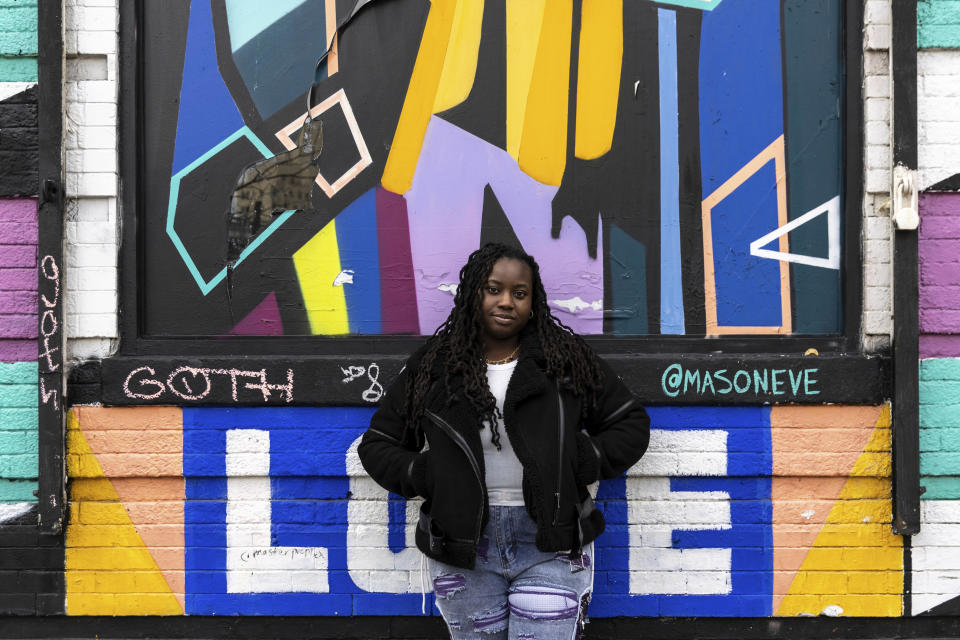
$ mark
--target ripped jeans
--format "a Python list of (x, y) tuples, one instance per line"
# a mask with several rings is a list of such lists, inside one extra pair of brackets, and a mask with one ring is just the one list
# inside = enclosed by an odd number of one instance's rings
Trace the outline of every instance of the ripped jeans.
[(555, 640), (580, 638), (593, 583), (593, 544), (585, 546), (582, 557), (571, 561), (569, 554), (561, 552), (542, 552), (535, 547), (536, 525), (522, 506), (491, 506), (488, 524), (480, 539), (475, 570), (470, 571), (430, 559), (428, 563), (437, 605), (450, 631), (452, 640), (470, 639), (495, 640)]

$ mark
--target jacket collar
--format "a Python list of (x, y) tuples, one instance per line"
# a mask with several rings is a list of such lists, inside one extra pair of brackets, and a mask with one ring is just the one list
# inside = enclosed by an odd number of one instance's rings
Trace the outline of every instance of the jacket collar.
[(544, 354), (537, 335), (533, 329), (522, 332), (520, 341), (521, 349), (519, 359), (507, 390), (504, 406), (512, 408), (525, 399), (541, 393), (546, 389), (548, 381), (545, 371), (546, 364)]

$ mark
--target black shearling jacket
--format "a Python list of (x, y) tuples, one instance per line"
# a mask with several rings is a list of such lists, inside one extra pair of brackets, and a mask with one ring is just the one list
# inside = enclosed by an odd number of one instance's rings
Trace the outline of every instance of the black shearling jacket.
[[(605, 380), (596, 407), (581, 423), (581, 401), (545, 372), (544, 355), (533, 332), (524, 333), (521, 354), (507, 389), (503, 413), (506, 433), (524, 470), (522, 487), (526, 509), (537, 525), (536, 546), (543, 551), (578, 550), (601, 534), (606, 523), (591, 499), (586, 486), (598, 480), (615, 477), (625, 472), (644, 454), (649, 441), (649, 419), (644, 409), (605, 361), (600, 360)], [(487, 519), (488, 507), (481, 436), (478, 417), (453, 380), (454, 402), (447, 404), (444, 384), (434, 384), (426, 398), (426, 415), (417, 429), (406, 429), (403, 408), (407, 376), (416, 370), (420, 352), (413, 355), (385, 396), (357, 450), (365, 469), (382, 487), (408, 498), (422, 496), (424, 500), (416, 533), (416, 545), (427, 556), (460, 567), (473, 568), (478, 541)]]

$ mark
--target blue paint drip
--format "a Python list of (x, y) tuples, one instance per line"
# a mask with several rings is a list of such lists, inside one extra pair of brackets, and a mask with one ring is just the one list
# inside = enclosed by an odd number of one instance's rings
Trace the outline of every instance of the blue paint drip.
[(382, 333), (379, 253), (377, 234), (376, 201), (376, 191), (374, 187), (364, 193), (336, 217), (336, 231), (339, 250), (341, 269), (352, 273), (353, 282), (342, 284), (347, 307), (348, 323), (350, 333), (375, 334)]
[(678, 99), (676, 11), (660, 8), (658, 12), (659, 81), (660, 91), (660, 224), (661, 228), (660, 305), (660, 333), (665, 334), (685, 334), (679, 214)]
[(219, 73), (210, 2), (197, 1), (191, 3), (187, 40), (184, 59), (177, 129), (172, 174), (176, 174), (194, 160), (244, 126), (244, 121)]

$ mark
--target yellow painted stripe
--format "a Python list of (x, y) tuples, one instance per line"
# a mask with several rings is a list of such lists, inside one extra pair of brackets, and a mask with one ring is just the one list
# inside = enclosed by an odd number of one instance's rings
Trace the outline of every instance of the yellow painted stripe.
[(819, 614), (830, 605), (842, 607), (844, 616), (900, 616), (903, 611), (903, 558), (902, 539), (891, 531), (892, 513), (890, 500), (875, 500), (875, 491), (865, 491), (862, 476), (883, 474), (884, 478), (876, 480), (885, 486), (885, 495), (890, 496), (890, 413), (888, 404), (878, 418), (870, 441), (854, 466), (850, 479), (846, 482), (823, 527), (775, 614), (779, 616), (795, 616), (801, 613)]
[(572, 0), (550, 0), (545, 7), (541, 32), (525, 112), (518, 159), (521, 169), (535, 179), (544, 184), (559, 186), (564, 172), (566, 162), (570, 54), (572, 23)]
[(402, 194), (409, 190), (427, 126), (432, 115), (456, 8), (456, 0), (433, 0), (431, 6), (418, 53), (381, 181), (383, 188), (397, 194)]
[(434, 113), (442, 112), (459, 104), (467, 98), (473, 86), (476, 74), (481, 34), (481, 30), (484, 7), (484, 0), (458, 0), (454, 14), (452, 28), (433, 109)]
[(348, 320), (345, 297), (342, 286), (333, 285), (341, 269), (335, 225), (335, 219), (331, 221), (298, 250), (294, 253), (293, 258), (312, 333), (329, 335), (349, 333)]
[(104, 474), (77, 424), (75, 412), (68, 413), (68, 428), (71, 435), (68, 445), (68, 454), (85, 461), (84, 501), (76, 501), (71, 494), (70, 512), (65, 539), (66, 608), (68, 615), (182, 615), (184, 611), (134, 526), (111, 484)]
[(535, 62), (546, 0), (506, 0), (506, 48), (507, 52), (506, 87), (507, 112), (506, 123), (507, 151), (518, 160), (528, 95)]
[(615, 127), (623, 50), (623, 15), (622, 0), (583, 0), (578, 64), (575, 156), (582, 159), (598, 158), (610, 150)]

